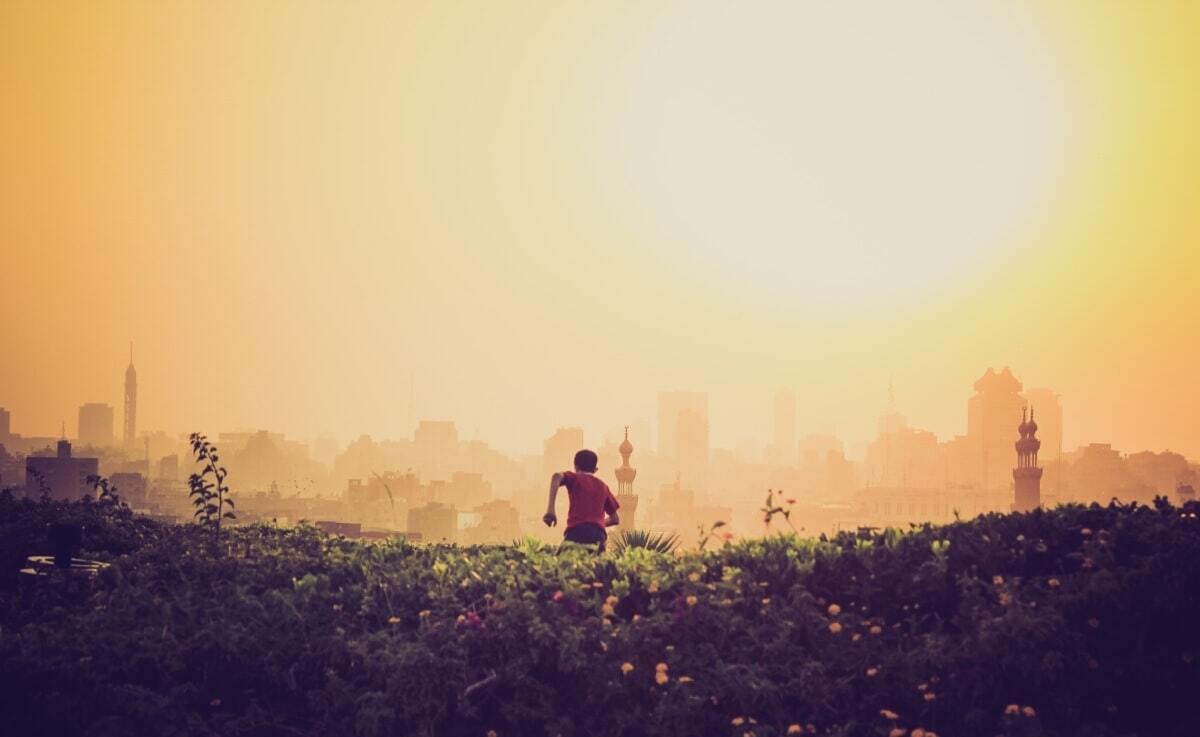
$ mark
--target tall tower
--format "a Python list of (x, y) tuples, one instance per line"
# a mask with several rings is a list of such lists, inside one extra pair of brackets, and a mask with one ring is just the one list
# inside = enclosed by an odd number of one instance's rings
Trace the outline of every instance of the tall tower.
[(125, 373), (124, 394), (124, 442), (127, 447), (132, 447), (136, 440), (137, 376), (132, 360), (132, 342), (130, 348), (130, 363)]
[(1014, 497), (1013, 512), (1028, 512), (1040, 507), (1040, 483), (1043, 471), (1038, 465), (1038, 452), (1042, 442), (1036, 438), (1037, 427), (1031, 408), (1027, 421), (1023, 409), (1022, 414), (1022, 421), (1018, 428), (1020, 439), (1015, 443), (1018, 465), (1013, 469), (1014, 489)]
[(638, 498), (633, 492), (633, 483), (637, 473), (636, 469), (629, 465), (629, 460), (633, 447), (628, 438), (628, 426), (626, 426), (624, 439), (618, 449), (622, 459), (622, 465), (614, 471), (618, 481), (618, 490), (617, 499), (620, 506), (623, 523), (628, 529), (635, 529), (636, 511), (638, 503)]

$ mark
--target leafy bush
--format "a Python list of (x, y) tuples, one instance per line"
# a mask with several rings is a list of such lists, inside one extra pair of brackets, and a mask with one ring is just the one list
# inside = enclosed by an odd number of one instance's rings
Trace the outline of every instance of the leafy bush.
[[(482, 547), (416, 546), (399, 541), (365, 545), (302, 528), (251, 526), (228, 529), (229, 556), (206, 555), (212, 533), (194, 526), (155, 528), (121, 552), (89, 592), (67, 594), (47, 584), (0, 600), (0, 717), (7, 733), (27, 735), (487, 735), (885, 735), (919, 729), (944, 735), (1195, 735), (1200, 729), (1190, 698), (1200, 684), (1196, 659), (1200, 652), (1200, 505), (1071, 507), (897, 531), (845, 533), (827, 540), (782, 536), (741, 541), (706, 551), (666, 554), (634, 546), (613, 557), (531, 545)], [(26, 523), (37, 526), (44, 519), (16, 503)]]

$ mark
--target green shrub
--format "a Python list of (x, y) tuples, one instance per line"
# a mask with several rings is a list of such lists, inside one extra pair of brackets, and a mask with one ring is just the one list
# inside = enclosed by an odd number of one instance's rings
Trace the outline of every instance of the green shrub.
[[(792, 535), (742, 541), (701, 552), (663, 554), (638, 546), (609, 557), (536, 546), (420, 546), (397, 541), (363, 545), (306, 528), (251, 526), (227, 529), (232, 556), (206, 555), (211, 533), (194, 526), (151, 527), (108, 552), (113, 564), (85, 597), (57, 597), (48, 585), (0, 600), (0, 721), (10, 734), (279, 735), (625, 735), (784, 735), (794, 725), (807, 735), (882, 735), (918, 727), (944, 735), (1194, 735), (1200, 730), (1189, 696), (1197, 689), (1200, 648), (1200, 506), (1071, 507), (897, 531), (847, 533), (817, 541)], [(18, 509), (26, 524), (41, 525), (52, 508), (0, 499), (0, 510)], [(55, 514), (95, 514), (84, 505), (54, 505)], [(133, 520), (103, 523), (124, 531)]]

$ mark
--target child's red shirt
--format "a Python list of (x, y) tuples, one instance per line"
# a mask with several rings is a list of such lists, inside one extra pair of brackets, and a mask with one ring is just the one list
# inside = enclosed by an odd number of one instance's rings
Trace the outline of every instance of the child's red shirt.
[(591, 474), (586, 473), (564, 472), (562, 482), (569, 494), (569, 509), (566, 529), (570, 529), (582, 524), (591, 523), (603, 528), (605, 524), (605, 515), (615, 513), (619, 505), (609, 488), (602, 480)]

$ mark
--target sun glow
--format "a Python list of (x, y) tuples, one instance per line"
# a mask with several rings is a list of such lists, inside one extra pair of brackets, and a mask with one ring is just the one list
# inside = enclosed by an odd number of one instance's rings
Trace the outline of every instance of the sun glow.
[(1066, 159), (1068, 93), (1033, 25), (1006, 6), (812, 3), (784, 3), (770, 6), (694, 5), (658, 17), (630, 58), (631, 82), (625, 99), (616, 104), (619, 172), (659, 239), (702, 278), (759, 299), (818, 308), (891, 301), (989, 265), (987, 256), (1034, 215)]

